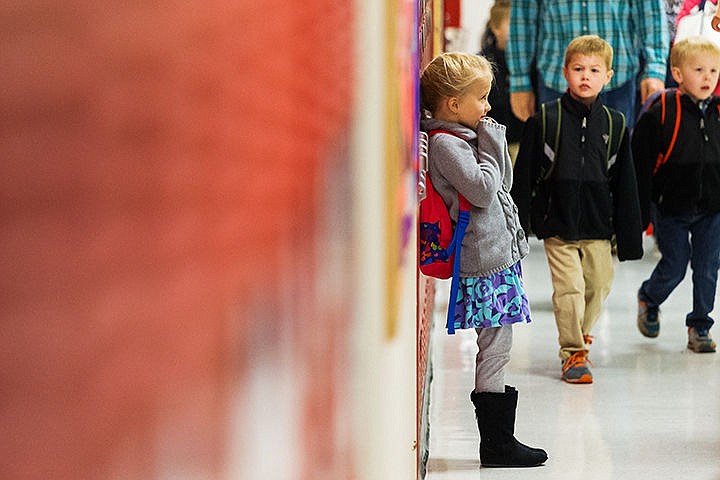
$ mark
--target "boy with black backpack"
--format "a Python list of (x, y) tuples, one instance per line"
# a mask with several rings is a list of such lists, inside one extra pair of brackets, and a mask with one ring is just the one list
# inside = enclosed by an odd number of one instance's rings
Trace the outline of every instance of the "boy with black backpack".
[[(713, 309), (720, 263), (720, 97), (712, 95), (720, 73), (720, 48), (712, 42), (701, 37), (691, 37), (674, 44), (670, 57), (672, 75), (679, 85), (677, 90), (667, 90), (639, 118), (632, 135), (632, 149), (635, 159), (644, 226), (652, 222), (657, 245), (662, 256), (651, 275), (641, 286), (638, 293), (637, 327), (645, 337), (657, 337), (659, 333), (659, 307), (683, 279), (689, 262), (692, 270), (693, 294), (693, 307), (684, 320), (688, 329), (688, 348), (696, 352), (715, 352), (716, 346), (709, 332), (714, 322), (709, 315)], [(649, 217), (653, 207), (653, 219)]]
[(603, 105), (597, 96), (612, 76), (612, 47), (595, 34), (572, 39), (566, 50), (563, 70), (569, 88), (559, 100), (544, 104), (539, 112), (528, 120), (515, 167), (512, 195), (518, 207), (522, 227), (533, 232), (543, 242), (552, 279), (553, 291), (552, 299), (560, 345), (559, 355), (562, 362), (561, 378), (568, 383), (592, 383), (593, 377), (587, 365), (587, 357), (592, 340), (591, 331), (601, 312), (603, 302), (609, 293), (613, 278), (612, 238), (616, 238), (619, 261), (642, 258), (642, 229), (637, 187), (627, 131), (622, 114)]

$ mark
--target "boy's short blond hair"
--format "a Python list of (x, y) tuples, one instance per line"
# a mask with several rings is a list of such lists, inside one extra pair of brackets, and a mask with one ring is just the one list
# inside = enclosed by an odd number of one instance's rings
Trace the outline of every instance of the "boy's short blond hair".
[(713, 55), (720, 65), (720, 47), (710, 40), (700, 36), (692, 36), (684, 39), (675, 44), (671, 49), (670, 58), (671, 67), (682, 67), (687, 60), (692, 56), (698, 55), (704, 57)]
[(492, 64), (483, 56), (459, 52), (449, 52), (440, 54), (433, 59), (423, 70), (420, 80), (421, 100), (422, 107), (434, 114), (442, 99), (452, 97), (462, 97), (471, 86), (478, 80), (489, 90), (493, 80)]
[(613, 50), (609, 43), (597, 35), (585, 35), (574, 38), (568, 45), (565, 52), (564, 67), (568, 66), (573, 56), (578, 54), (587, 56), (592, 55), (596, 55), (603, 59), (608, 70), (612, 70)]

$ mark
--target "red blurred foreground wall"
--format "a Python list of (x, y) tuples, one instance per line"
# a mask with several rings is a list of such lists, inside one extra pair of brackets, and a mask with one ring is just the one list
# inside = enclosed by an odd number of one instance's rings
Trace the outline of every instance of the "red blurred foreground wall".
[[(351, 2), (221, 1), (206, 0), (129, 2), (9, 0), (0, 5), (0, 311), (2, 346), (0, 350), (0, 479), (54, 479), (251, 478), (265, 468), (247, 453), (256, 451), (238, 419), (259, 418), (253, 433), (264, 432), (263, 419), (279, 413), (296, 421), (294, 479), (352, 478), (350, 457), (337, 422), (346, 388), (339, 372), (345, 365), (347, 278), (334, 256), (320, 264), (319, 236), (330, 237), (344, 253), (343, 233), (330, 233), (326, 215), (347, 193), (346, 151), (351, 80)], [(273, 373), (293, 380), (278, 390), (290, 393), (258, 412), (242, 411), (256, 405), (247, 399), (253, 373), (263, 370), (263, 360), (288, 370)], [(272, 461), (283, 463), (282, 450)]]

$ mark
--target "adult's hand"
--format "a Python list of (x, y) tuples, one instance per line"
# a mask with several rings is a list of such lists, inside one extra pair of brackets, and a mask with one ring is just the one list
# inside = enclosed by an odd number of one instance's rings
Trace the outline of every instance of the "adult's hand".
[(531, 91), (524, 92), (514, 92), (510, 94), (510, 104), (513, 114), (522, 121), (525, 121), (535, 113), (535, 94)]
[(640, 87), (641, 93), (641, 103), (644, 104), (648, 97), (657, 91), (665, 90), (665, 85), (663, 81), (659, 79), (653, 78), (646, 78), (641, 81)]
[(716, 16), (714, 16), (711, 22), (712, 28), (717, 31), (720, 32), (720, 15), (719, 17), (716, 13)]

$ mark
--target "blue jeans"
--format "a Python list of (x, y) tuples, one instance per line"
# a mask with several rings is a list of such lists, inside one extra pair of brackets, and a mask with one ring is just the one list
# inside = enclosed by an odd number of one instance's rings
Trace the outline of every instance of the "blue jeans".
[[(601, 101), (607, 106), (623, 113), (625, 116), (628, 129), (632, 129), (635, 120), (636, 100), (636, 81), (631, 80), (615, 89), (601, 91), (600, 96)], [(544, 83), (540, 74), (538, 74), (538, 86), (537, 99), (540, 104), (548, 102), (560, 97), (563, 93), (548, 88)]]
[(693, 295), (693, 309), (686, 317), (686, 326), (702, 330), (708, 330), (714, 322), (709, 313), (713, 310), (720, 262), (720, 214), (692, 214), (673, 216), (657, 213), (655, 220), (654, 229), (658, 247), (662, 257), (649, 278), (641, 285), (638, 295), (639, 299), (653, 305), (661, 305), (684, 278), (689, 261), (692, 271)]

